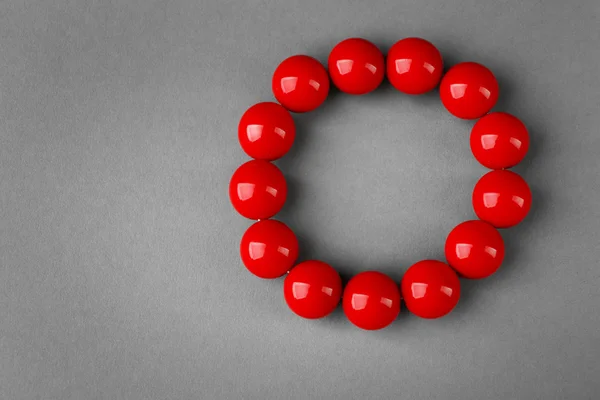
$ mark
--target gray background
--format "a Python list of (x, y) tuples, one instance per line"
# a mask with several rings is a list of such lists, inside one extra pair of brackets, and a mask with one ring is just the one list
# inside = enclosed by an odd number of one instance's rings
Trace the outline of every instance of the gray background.
[[(593, 399), (600, 389), (599, 249), (600, 151), (600, 2), (594, 1), (391, 0), (387, 1), (260, 0), (88, 1), (41, 0), (0, 2), (0, 398), (5, 399), (478, 399)], [(440, 47), (449, 65), (470, 59), (490, 66), (500, 80), (502, 93), (497, 109), (515, 113), (529, 126), (533, 143), (527, 160), (516, 169), (532, 184), (535, 208), (523, 224), (503, 233), (509, 251), (503, 268), (489, 280), (463, 283), (464, 294), (455, 312), (443, 320), (423, 321), (404, 312), (390, 328), (377, 332), (363, 332), (350, 325), (339, 310), (328, 319), (310, 322), (293, 316), (282, 299), (281, 280), (263, 281), (248, 274), (238, 259), (238, 241), (249, 223), (232, 210), (227, 197), (228, 180), (236, 167), (247, 159), (237, 144), (236, 127), (242, 112), (255, 102), (271, 100), (270, 77), (279, 60), (304, 52), (325, 61), (330, 48), (350, 35), (371, 39), (385, 51), (399, 38), (422, 35)], [(486, 170), (472, 158), (467, 141), (471, 123), (454, 119), (441, 106), (436, 93), (412, 99), (385, 86), (371, 96), (349, 97), (333, 92), (324, 108), (296, 119), (299, 131), (294, 151), (278, 163), (290, 181), (290, 199), (280, 216), (301, 238), (302, 258), (319, 258), (336, 266), (345, 278), (365, 269), (379, 269), (399, 280), (407, 267), (422, 258), (442, 258), (445, 237), (454, 225), (473, 216), (470, 200), (471, 187)]]

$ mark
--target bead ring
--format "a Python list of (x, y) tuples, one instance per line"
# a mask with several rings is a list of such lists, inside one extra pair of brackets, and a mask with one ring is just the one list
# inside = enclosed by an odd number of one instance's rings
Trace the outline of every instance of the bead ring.
[[(499, 86), (494, 74), (483, 65), (473, 62), (464, 62), (453, 66), (444, 74), (442, 55), (432, 43), (420, 38), (401, 39), (391, 47), (386, 58), (376, 45), (364, 39), (350, 38), (338, 43), (329, 54), (327, 69), (317, 60), (307, 55), (296, 55), (286, 59), (276, 68), (272, 80), (272, 89), (277, 102), (261, 102), (250, 107), (242, 116), (238, 128), (238, 138), (243, 151), (253, 159), (243, 164), (234, 172), (229, 185), (229, 195), (232, 205), (239, 214), (256, 222), (248, 228), (242, 238), (240, 248), (242, 262), (251, 273), (261, 278), (272, 279), (286, 275), (283, 285), (284, 300), (295, 314), (308, 319), (322, 318), (331, 313), (341, 301), (343, 310), (349, 321), (358, 327), (367, 330), (377, 330), (390, 325), (399, 313), (402, 299), (409, 311), (420, 317), (430, 319), (442, 317), (452, 311), (460, 297), (460, 278), (481, 279), (491, 275), (498, 270), (504, 258), (505, 246), (498, 229), (514, 227), (525, 218), (531, 208), (532, 196), (529, 186), (521, 176), (509, 170), (523, 160), (529, 148), (529, 134), (524, 124), (515, 116), (502, 112), (490, 112), (498, 100)], [(464, 222), (452, 229), (445, 242), (445, 262), (434, 260), (421, 260), (407, 269), (399, 285), (392, 279), (379, 271), (366, 271), (353, 276), (344, 288), (339, 274), (333, 267), (323, 261), (311, 260), (295, 264), (299, 254), (298, 240), (292, 230), (282, 222), (272, 219), (283, 207), (287, 196), (287, 185), (283, 173), (271, 162), (282, 157), (291, 149), (297, 131), (290, 112), (303, 113), (317, 109), (327, 98), (331, 82), (342, 92), (352, 95), (361, 95), (373, 91), (381, 85), (386, 75), (394, 88), (408, 95), (422, 95), (438, 87), (442, 104), (455, 117), (468, 120), (478, 119), (471, 130), (470, 147), (476, 160), (491, 171), (482, 176), (473, 188), (472, 203), (477, 219)]]

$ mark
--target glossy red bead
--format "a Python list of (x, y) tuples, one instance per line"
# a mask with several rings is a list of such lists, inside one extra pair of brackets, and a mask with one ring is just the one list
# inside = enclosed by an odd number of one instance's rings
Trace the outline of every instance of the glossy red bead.
[(498, 228), (508, 228), (518, 224), (524, 219), (530, 210), (532, 199), (530, 188), (524, 179), (516, 173), (506, 170), (495, 170), (488, 173), (482, 177), (475, 185), (472, 197), (473, 208), (478, 218), (489, 223)]
[(491, 225), (486, 222), (477, 220), (473, 220), (464, 222), (456, 226), (449, 234), (446, 240), (445, 247), (445, 255), (448, 262), (452, 268), (465, 278), (474, 279), (486, 278), (496, 272), (501, 265), (505, 254), (505, 248), (503, 239), (499, 232)]
[(337, 271), (329, 265), (320, 261), (312, 260), (303, 262), (294, 267), (285, 278), (284, 285), (284, 298), (290, 309), (299, 316), (309, 319), (316, 319), (324, 317), (332, 313), (339, 303), (342, 293), (342, 281)]
[(350, 38), (341, 42), (334, 47), (329, 56), (328, 63), (329, 74), (334, 85), (341, 91), (348, 94), (359, 95), (365, 94), (374, 90), (382, 83), (385, 73), (385, 62), (383, 53), (379, 50), (377, 46), (367, 40), (358, 38)]
[(295, 55), (284, 60), (275, 70), (272, 80), (272, 88), (275, 98), (287, 109), (294, 112), (301, 113), (311, 111), (320, 106), (326, 100), (330, 86), (329, 77), (325, 68), (319, 61), (311, 57), (304, 55)]
[(382, 273), (374, 271), (367, 271), (358, 274), (351, 279), (344, 290), (342, 303), (344, 312), (348, 319), (357, 327), (367, 330), (374, 330), (381, 329), (391, 324), (396, 318), (400, 310), (400, 293), (398, 285), (389, 277)]
[(266, 219), (271, 217), (281, 210), (285, 202), (287, 194), (287, 185), (283, 174), (276, 166), (267, 161), (261, 160), (251, 160), (240, 166), (234, 173), (230, 181), (229, 190), (230, 201), (236, 210), (243, 216), (250, 219)]
[(484, 166), (491, 169), (499, 169), (510, 168), (521, 162), (525, 156), (529, 148), (529, 134), (524, 124), (517, 118), (510, 114), (502, 112), (495, 112), (486, 115), (477, 121), (471, 132), (470, 141), (471, 150), (476, 159)]
[(269, 161), (279, 159), (289, 151), (293, 144), (296, 132), (294, 121), (290, 113), (282, 106), (276, 103), (270, 102), (263, 102), (254, 105), (247, 110), (243, 115), (238, 126), (238, 137), (241, 147), (250, 157)]
[(255, 223), (247, 229), (241, 240), (240, 251), (242, 262), (251, 273), (261, 278), (270, 279), (276, 278), (283, 275), (292, 268), (298, 256), (299, 250), (298, 240), (292, 230), (283, 223), (279, 221), (266, 219)]
[(438, 49), (431, 43), (426, 40), (419, 38), (407, 38), (399, 41), (392, 46), (387, 55), (387, 77), (391, 84), (398, 90), (405, 93), (414, 95), (423, 94), (432, 90), (439, 84), (443, 71), (443, 61), (442, 56)]
[(402, 297), (408, 310), (414, 314), (422, 318), (433, 319), (441, 317), (449, 313), (458, 303), (460, 296), (460, 284), (459, 279), (455, 271), (446, 264), (440, 261), (432, 260), (423, 260), (411, 266), (404, 275), (401, 282)]
[(442, 103), (449, 112), (458, 118), (467, 119), (473, 119), (481, 117), (490, 111), (497, 102), (499, 94), (499, 87), (496, 78), (490, 70), (483, 65), (473, 62), (464, 62), (451, 67), (441, 80), (440, 89), (440, 95)]

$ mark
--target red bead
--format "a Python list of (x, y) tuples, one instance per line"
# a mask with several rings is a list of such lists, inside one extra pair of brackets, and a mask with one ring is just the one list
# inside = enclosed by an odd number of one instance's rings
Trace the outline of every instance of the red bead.
[(269, 162), (261, 160), (251, 160), (240, 166), (234, 173), (231, 179), (229, 187), (229, 194), (231, 202), (235, 209), (243, 216), (250, 219), (266, 219), (271, 217), (281, 210), (285, 202), (287, 194), (287, 185), (283, 174), (277, 167)]
[(261, 278), (270, 279), (276, 278), (283, 275), (292, 268), (298, 256), (299, 250), (298, 240), (292, 230), (283, 223), (279, 221), (266, 219), (255, 223), (247, 229), (241, 240), (240, 251), (242, 262), (251, 273)]
[(284, 283), (284, 294), (285, 300), (292, 311), (302, 317), (310, 319), (315, 319), (324, 317), (330, 314), (338, 306), (342, 292), (342, 284), (341, 279), (336, 270), (322, 261), (306, 261), (295, 266), (286, 277)]
[(374, 90), (382, 83), (385, 73), (385, 61), (382, 53), (377, 46), (366, 40), (358, 38), (350, 38), (341, 42), (334, 47), (329, 56), (328, 63), (329, 72), (331, 79), (340, 91), (350, 94), (359, 95), (365, 94)]
[(272, 81), (272, 90), (277, 100), (286, 108), (291, 111), (299, 113), (311, 111), (320, 106), (325, 100), (328, 94), (330, 85), (327, 71), (319, 61), (311, 57), (304, 55), (295, 55), (284, 60), (275, 70)]
[(445, 247), (445, 255), (448, 262), (452, 268), (465, 278), (474, 279), (486, 278), (496, 272), (502, 263), (505, 253), (505, 249), (504, 242), (499, 232), (491, 225), (485, 222), (477, 220), (473, 220), (464, 222), (458, 225), (451, 231), (446, 240)]
[(421, 38), (407, 38), (399, 41), (392, 46), (388, 53), (387, 60), (387, 76), (391, 84), (398, 90), (405, 93), (414, 95), (423, 94), (432, 90), (439, 84), (443, 71), (443, 61), (442, 56), (438, 49), (431, 43)]
[(354, 276), (347, 284), (343, 294), (343, 309), (348, 319), (355, 325), (360, 328), (367, 330), (375, 330), (384, 328), (393, 322), (396, 318), (400, 310), (400, 293), (397, 284), (385, 274), (374, 271), (366, 271)]
[(473, 206), (478, 218), (489, 223), (498, 228), (506, 228), (511, 227), (519, 223), (525, 218), (531, 207), (532, 197), (530, 189), (528, 185), (522, 177), (512, 171), (504, 170), (495, 170), (488, 173), (481, 177), (475, 186), (472, 197)]
[(401, 284), (402, 296), (409, 311), (422, 318), (433, 319), (441, 317), (447, 314), (455, 307), (459, 300), (460, 294), (460, 283), (457, 274), (446, 264), (442, 262), (434, 260), (425, 260), (416, 263), (407, 270), (402, 280)]
[(456, 65), (449, 69), (442, 79), (440, 86), (440, 95), (442, 103), (449, 112), (458, 118), (467, 119), (474, 119), (482, 116), (491, 110), (497, 101), (499, 93), (499, 88), (497, 80), (491, 71), (483, 65), (472, 62), (465, 62)]
[(264, 102), (253, 105), (243, 115), (238, 126), (238, 138), (242, 148), (250, 157), (269, 161), (279, 159), (289, 151), (295, 139), (295, 125), (291, 114), (282, 106), (276, 103), (270, 102)]
[(523, 160), (528, 150), (529, 146), (529, 137), (528, 132), (524, 124), (517, 118), (510, 114), (502, 112), (495, 112), (484, 116), (475, 124), (471, 132), (470, 141), (471, 150), (476, 159), (484, 166), (491, 169), (501, 169), (513, 167)]

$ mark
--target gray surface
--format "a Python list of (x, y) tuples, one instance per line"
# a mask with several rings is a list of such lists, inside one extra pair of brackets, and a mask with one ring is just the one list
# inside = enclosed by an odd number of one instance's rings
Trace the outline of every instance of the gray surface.
[[(454, 0), (324, 1), (320, 0), (42, 1), (5, 1), (0, 4), (0, 398), (5, 399), (457, 399), (597, 399), (600, 355), (599, 287), (600, 21), (599, 2)], [(352, 328), (340, 311), (326, 320), (309, 322), (293, 316), (282, 300), (281, 281), (260, 281), (245, 271), (237, 256), (238, 240), (249, 223), (234, 213), (227, 199), (227, 184), (232, 171), (246, 159), (235, 141), (238, 118), (251, 103), (272, 99), (269, 77), (280, 59), (303, 52), (325, 60), (329, 49), (342, 38), (360, 36), (373, 40), (385, 50), (398, 39), (412, 35), (427, 37), (440, 47), (449, 63), (472, 60), (487, 64), (500, 77), (502, 92), (498, 109), (518, 114), (530, 128), (533, 142), (528, 160), (517, 169), (531, 182), (535, 196), (534, 210), (520, 227), (504, 232), (509, 252), (504, 267), (489, 280), (464, 283), (464, 296), (453, 315), (438, 321), (422, 321), (404, 312), (391, 328), (373, 334)], [(290, 180), (291, 198), (281, 216), (302, 238), (303, 258), (319, 258), (334, 264), (345, 277), (366, 269), (380, 269), (398, 279), (410, 264), (422, 258), (441, 258), (446, 233), (458, 222), (473, 217), (469, 199), (472, 186), (485, 171), (470, 155), (467, 136), (472, 123), (454, 120), (442, 108), (436, 95), (410, 99), (385, 87), (373, 95), (351, 98), (334, 93), (322, 110), (298, 118), (299, 136), (293, 152), (279, 163)]]

